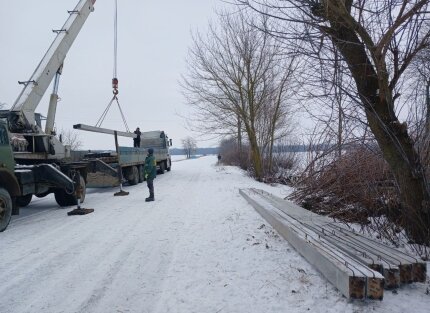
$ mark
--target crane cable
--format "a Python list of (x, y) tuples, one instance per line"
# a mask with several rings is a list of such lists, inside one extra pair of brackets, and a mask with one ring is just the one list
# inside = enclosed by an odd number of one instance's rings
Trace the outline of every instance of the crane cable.
[(117, 4), (117, 0), (114, 0), (114, 56), (113, 73), (112, 84), (113, 92), (113, 96), (111, 100), (105, 109), (97, 122), (95, 126), (100, 128), (103, 122), (106, 117), (113, 102), (116, 101), (124, 124), (127, 132), (130, 132), (129, 128), (127, 123), (117, 96), (119, 92), (118, 89), (117, 66), (117, 37), (118, 39), (117, 32), (117, 11), (118, 13)]
[(117, 75), (117, 35), (117, 0), (115, 0), (114, 17), (114, 59), (113, 76), (114, 78), (112, 79), (116, 79)]

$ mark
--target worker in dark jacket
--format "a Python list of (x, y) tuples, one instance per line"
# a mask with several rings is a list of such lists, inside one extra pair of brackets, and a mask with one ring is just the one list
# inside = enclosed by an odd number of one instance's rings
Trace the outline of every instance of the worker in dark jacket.
[(134, 147), (140, 147), (141, 135), (140, 129), (138, 126), (134, 132), (135, 135), (136, 133), (136, 137), (134, 139), (133, 137)]
[(147, 181), (147, 185), (150, 193), (149, 197), (145, 199), (146, 202), (153, 201), (154, 201), (154, 190), (153, 181), (156, 177), (156, 161), (154, 155), (153, 156), (154, 150), (151, 148), (148, 149), (148, 154), (145, 160), (144, 171), (145, 177)]

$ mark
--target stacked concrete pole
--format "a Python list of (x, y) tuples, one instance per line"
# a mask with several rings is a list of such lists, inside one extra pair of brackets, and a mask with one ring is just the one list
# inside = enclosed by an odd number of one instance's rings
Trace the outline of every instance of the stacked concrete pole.
[(426, 263), (410, 255), (359, 234), (330, 218), (318, 215), (289, 202), (258, 189), (241, 189), (240, 193), (257, 211), (265, 219), (311, 264), (323, 274), (345, 297), (353, 299), (383, 299), (383, 290), (397, 288), (402, 284), (416, 282), (426, 282)]

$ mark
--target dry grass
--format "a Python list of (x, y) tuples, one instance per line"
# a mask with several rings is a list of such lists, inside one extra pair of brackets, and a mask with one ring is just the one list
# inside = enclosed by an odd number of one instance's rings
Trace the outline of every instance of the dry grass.
[(291, 199), (308, 209), (317, 213), (327, 215), (350, 222), (367, 223), (369, 217), (385, 215), (395, 218), (399, 214), (400, 206), (398, 192), (391, 173), (386, 163), (381, 156), (364, 147), (359, 147), (345, 152), (340, 158), (332, 158), (328, 162), (329, 156), (324, 159), (315, 160), (302, 175), (297, 190), (291, 195)]

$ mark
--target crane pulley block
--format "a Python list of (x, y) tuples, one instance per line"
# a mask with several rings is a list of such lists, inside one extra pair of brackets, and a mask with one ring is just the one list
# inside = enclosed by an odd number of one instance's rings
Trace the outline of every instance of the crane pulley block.
[(113, 94), (116, 95), (119, 93), (118, 88), (118, 79), (114, 77), (112, 80), (112, 82)]

